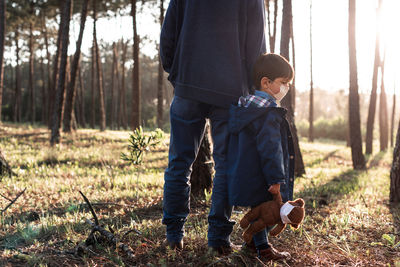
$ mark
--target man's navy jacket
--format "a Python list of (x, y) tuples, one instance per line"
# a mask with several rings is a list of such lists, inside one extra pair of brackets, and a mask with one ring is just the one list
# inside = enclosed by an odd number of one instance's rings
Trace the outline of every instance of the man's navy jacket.
[(230, 109), (229, 129), (228, 162), (227, 161), (228, 168), (227, 175), (228, 183), (229, 201), (231, 205), (242, 206), (255, 206), (261, 203), (272, 199), (272, 195), (268, 191), (269, 185), (280, 183), (282, 198), (284, 202), (293, 198), (294, 170), (294, 153), (292, 137), (288, 123), (285, 117), (286, 111), (284, 108), (276, 107), (240, 107), (232, 105)]
[(251, 72), (253, 64), (259, 55), (266, 52), (265, 35), (265, 9), (263, 0), (171, 0), (166, 15), (163, 25), (160, 38), (160, 53), (163, 67), (169, 74), (168, 80), (173, 84), (175, 94), (179, 96), (218, 106), (227, 108), (242, 95), (247, 95), (251, 86)]

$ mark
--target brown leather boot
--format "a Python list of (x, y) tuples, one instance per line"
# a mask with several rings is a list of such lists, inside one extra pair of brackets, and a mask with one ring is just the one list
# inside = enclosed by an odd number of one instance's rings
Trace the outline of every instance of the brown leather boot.
[(171, 242), (167, 240), (166, 239), (166, 244), (170, 249), (179, 251), (183, 250), (183, 240), (182, 240), (179, 242)]
[(291, 258), (290, 253), (286, 252), (281, 252), (272, 247), (258, 251), (258, 255), (259, 259), (263, 261), (280, 260), (287, 260)]

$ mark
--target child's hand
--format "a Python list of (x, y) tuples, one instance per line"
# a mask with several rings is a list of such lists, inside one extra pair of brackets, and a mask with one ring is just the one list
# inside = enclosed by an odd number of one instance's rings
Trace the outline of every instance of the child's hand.
[(280, 184), (274, 184), (270, 186), (268, 190), (270, 193), (274, 195), (279, 193), (280, 191)]

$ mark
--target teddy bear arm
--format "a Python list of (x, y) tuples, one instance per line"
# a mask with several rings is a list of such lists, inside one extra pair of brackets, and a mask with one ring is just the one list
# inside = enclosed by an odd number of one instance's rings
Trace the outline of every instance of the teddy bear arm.
[(255, 233), (259, 232), (266, 227), (266, 226), (262, 219), (259, 219), (253, 223), (248, 227), (243, 234), (243, 237), (246, 243), (250, 243), (252, 238)]
[(257, 207), (252, 208), (249, 212), (245, 214), (245, 216), (241, 219), (240, 224), (240, 225), (243, 229), (247, 228), (250, 223), (259, 217), (259, 213), (260, 209), (258, 205)]
[(276, 236), (280, 234), (284, 229), (286, 225), (287, 224), (279, 223), (270, 231), (269, 235), (270, 234), (272, 236)]

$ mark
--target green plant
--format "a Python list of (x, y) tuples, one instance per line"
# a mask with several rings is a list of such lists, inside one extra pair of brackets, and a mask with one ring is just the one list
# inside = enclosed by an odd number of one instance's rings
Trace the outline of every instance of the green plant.
[(145, 152), (158, 145), (161, 141), (164, 135), (163, 131), (161, 129), (157, 129), (153, 131), (146, 135), (141, 126), (136, 129), (130, 134), (129, 139), (128, 154), (121, 152), (121, 159), (122, 159), (134, 165), (139, 165), (142, 163)]
[[(149, 151), (160, 143), (164, 135), (163, 131), (161, 129), (157, 129), (153, 131), (146, 135), (141, 126), (134, 130), (132, 134), (131, 133), (129, 137), (128, 154), (121, 152), (121, 159), (128, 162), (133, 165), (137, 166), (137, 171), (136, 175), (137, 179), (136, 183), (138, 184), (140, 175), (141, 168), (140, 168), (146, 151)], [(138, 191), (136, 186), (136, 196), (138, 196)]]
[(396, 243), (395, 244), (396, 238), (394, 235), (383, 234), (382, 237), (382, 239), (386, 240), (392, 248), (395, 248), (400, 247), (400, 241)]

